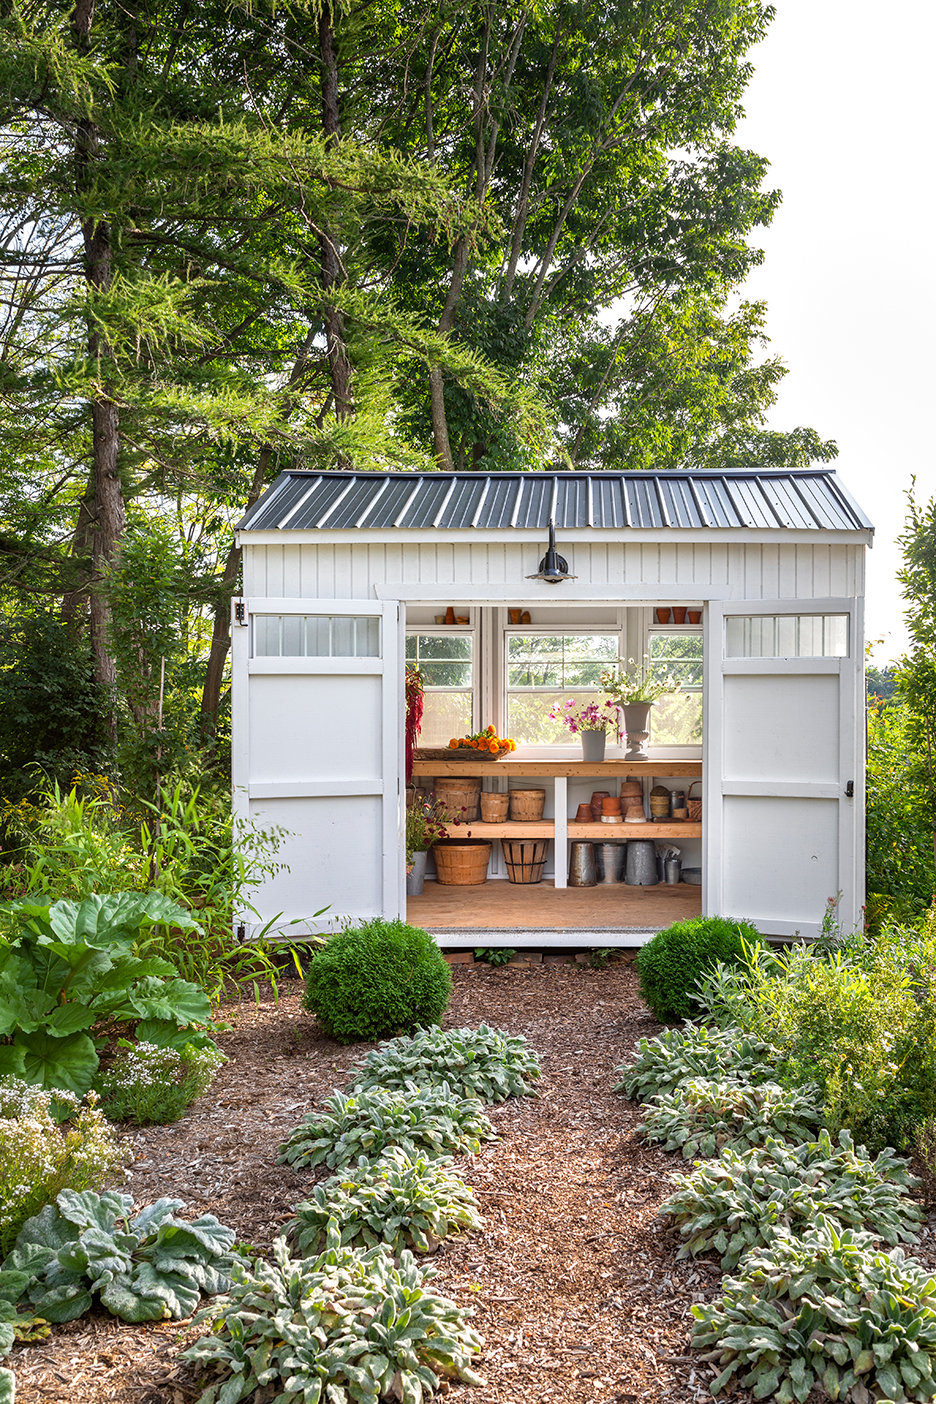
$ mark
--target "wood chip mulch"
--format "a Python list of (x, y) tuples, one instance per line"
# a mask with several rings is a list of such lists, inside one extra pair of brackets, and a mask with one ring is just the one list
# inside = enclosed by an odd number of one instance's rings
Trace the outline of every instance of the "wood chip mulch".
[[(447, 1027), (488, 1023), (525, 1036), (542, 1057), (541, 1095), (490, 1109), (500, 1139), (458, 1163), (486, 1213), (485, 1230), (445, 1244), (435, 1256), (437, 1289), (475, 1310), (475, 1324), (487, 1342), (478, 1368), (486, 1386), (443, 1385), (447, 1400), (491, 1404), (665, 1401), (688, 1404), (708, 1398), (712, 1372), (689, 1355), (690, 1304), (713, 1296), (721, 1277), (716, 1262), (676, 1263), (674, 1236), (660, 1226), (655, 1213), (682, 1161), (633, 1139), (640, 1109), (611, 1092), (613, 1069), (630, 1053), (637, 1038), (659, 1032), (638, 993), (634, 969), (622, 961), (605, 970), (551, 963), (526, 971), (457, 965)], [(229, 1060), (210, 1093), (174, 1126), (142, 1128), (128, 1134), (135, 1158), (129, 1186), (138, 1208), (164, 1194), (183, 1198), (193, 1213), (209, 1211), (236, 1229), (239, 1241), (266, 1250), (316, 1176), (274, 1164), (277, 1145), (311, 1105), (344, 1084), (363, 1047), (344, 1048), (327, 1039), (301, 1007), (299, 985), (288, 985), (278, 1001), (225, 1009), (233, 1028), (220, 1039)], [(16, 1347), (7, 1363), (16, 1371), (18, 1404), (191, 1404), (200, 1391), (196, 1375), (176, 1355), (186, 1331), (173, 1322), (130, 1327), (102, 1313), (54, 1329), (46, 1342)], [(749, 1399), (747, 1391), (735, 1390), (733, 1404)]]

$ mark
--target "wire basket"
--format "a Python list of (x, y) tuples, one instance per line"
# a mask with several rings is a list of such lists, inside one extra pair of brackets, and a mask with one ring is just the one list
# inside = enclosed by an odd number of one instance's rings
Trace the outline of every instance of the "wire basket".
[(690, 785), (687, 795), (688, 822), (700, 822), (702, 818), (702, 800), (701, 796), (693, 798), (691, 793), (692, 789), (695, 785), (701, 785), (701, 781), (697, 780)]

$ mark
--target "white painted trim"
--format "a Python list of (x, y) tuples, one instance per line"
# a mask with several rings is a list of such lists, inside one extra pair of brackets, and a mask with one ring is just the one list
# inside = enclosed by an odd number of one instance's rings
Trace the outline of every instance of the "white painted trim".
[[(557, 528), (557, 550), (570, 543), (645, 543), (654, 541), (705, 544), (726, 542), (742, 544), (768, 543), (873, 545), (873, 532), (865, 529), (852, 530), (773, 528), (672, 528), (623, 526), (618, 528), (592, 527)], [(436, 546), (469, 540), (490, 543), (511, 542), (518, 538), (539, 548), (539, 556), (545, 547), (546, 528), (481, 528), (467, 526), (458, 528), (405, 528), (378, 529), (367, 527), (237, 530), (238, 545), (352, 544), (398, 544), (423, 543)], [(376, 497), (368, 508), (368, 515), (377, 502)]]
[[(781, 665), (785, 675), (839, 674), (842, 670), (842, 665), (850, 662), (849, 658), (835, 657), (786, 657), (780, 656), (772, 658), (724, 658), (721, 669), (723, 675), (760, 675), (776, 673)], [(790, 613), (785, 608), (770, 613)]]
[(840, 799), (845, 786), (833, 782), (825, 783), (798, 781), (791, 782), (745, 780), (741, 781), (723, 781), (721, 787), (723, 796), (781, 797), (831, 799)]
[(305, 598), (289, 597), (250, 597), (245, 601), (249, 615), (277, 615), (288, 614), (329, 616), (342, 615), (358, 616), (363, 615), (381, 616), (383, 612), (381, 604), (365, 599), (323, 599), (316, 597)]
[(314, 656), (292, 657), (264, 657), (250, 658), (248, 666), (248, 674), (283, 675), (297, 674), (310, 675), (380, 675), (385, 670), (381, 658), (319, 657)]
[(288, 798), (322, 798), (350, 796), (379, 796), (384, 794), (384, 782), (380, 779), (369, 778), (365, 779), (313, 781), (315, 780), (251, 782), (249, 786), (249, 800)]
[(554, 885), (557, 890), (567, 888), (568, 850), (568, 779), (564, 776), (555, 776), (554, 781)]
[(460, 603), (501, 603), (509, 597), (511, 605), (539, 607), (547, 600), (554, 606), (588, 603), (626, 604), (630, 603), (671, 604), (673, 600), (684, 601), (731, 598), (728, 587), (679, 583), (644, 585), (622, 581), (619, 585), (599, 586), (581, 581), (570, 580), (561, 585), (550, 585), (525, 579), (517, 582), (515, 591), (507, 584), (492, 585), (458, 582), (453, 585), (417, 585), (404, 582), (387, 582), (375, 584), (374, 589), (378, 600), (403, 599), (416, 603), (438, 601), (441, 591), (458, 592), (455, 596)]
[(382, 703), (382, 766), (384, 789), (382, 808), (382, 834), (383, 838), (382, 875), (383, 915), (391, 919), (405, 918), (405, 848), (404, 829), (405, 807), (404, 746), (405, 721), (404, 690), (405, 656), (405, 607), (397, 601), (385, 603), (382, 623), (384, 666), (381, 695)]

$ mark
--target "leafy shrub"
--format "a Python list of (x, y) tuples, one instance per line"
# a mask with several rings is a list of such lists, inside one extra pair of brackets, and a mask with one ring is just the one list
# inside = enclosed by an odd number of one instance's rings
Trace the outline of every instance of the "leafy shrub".
[(439, 1021), (451, 995), (451, 972), (434, 940), (427, 932), (398, 921), (377, 919), (332, 935), (323, 949), (313, 957), (306, 976), (305, 1007), (319, 1018), (326, 1030), (341, 1043), (371, 1040)]
[(101, 1023), (151, 1021), (154, 1031), (207, 1021), (211, 1010), (207, 996), (194, 985), (178, 978), (172, 964), (155, 957), (142, 958), (132, 953), (134, 945), (149, 926), (162, 921), (188, 928), (196, 925), (188, 915), (159, 893), (126, 892), (86, 897), (78, 903), (63, 900), (50, 905), (24, 901), (13, 905), (18, 929), (0, 945), (0, 1036), (10, 1039), (0, 1050), (0, 1076), (9, 1075), (42, 1087), (68, 1090), (82, 1096), (91, 1088), (100, 1060), (88, 1030)]
[(426, 1287), (436, 1273), (429, 1265), (418, 1265), (408, 1251), (402, 1251), (398, 1265), (384, 1246), (364, 1251), (338, 1246), (335, 1234), (326, 1251), (317, 1258), (291, 1261), (284, 1238), (275, 1240), (272, 1263), (235, 1264), (229, 1296), (201, 1312), (195, 1322), (211, 1319), (215, 1328), (182, 1353), (183, 1359), (217, 1369), (222, 1377), (204, 1390), (196, 1404), (237, 1404), (265, 1387), (273, 1391), (278, 1404), (328, 1399), (329, 1404), (376, 1404), (377, 1400), (394, 1398), (410, 1404), (424, 1404), (437, 1389), (442, 1375), (472, 1384), (483, 1383), (470, 1367), (483, 1342), (466, 1320), (470, 1313)]
[(845, 1126), (874, 1152), (888, 1145), (904, 1150), (913, 1145), (913, 1127), (936, 1112), (936, 997), (931, 976), (936, 967), (936, 931), (924, 923), (916, 932), (894, 928), (830, 953), (817, 953), (800, 944), (785, 950), (755, 952), (746, 970), (712, 970), (703, 982), (703, 997), (714, 1018), (728, 1020), (778, 1047), (778, 1081), (790, 1086), (813, 1081), (822, 1089), (826, 1120), (832, 1133)]
[(650, 1142), (663, 1142), (666, 1150), (680, 1150), (684, 1158), (715, 1156), (727, 1147), (740, 1152), (750, 1146), (763, 1146), (771, 1137), (796, 1142), (812, 1139), (812, 1131), (823, 1119), (814, 1088), (786, 1089), (773, 1082), (754, 1085), (723, 1080), (688, 1079), (671, 1092), (655, 1096), (645, 1105), (645, 1119), (640, 1131)]
[(741, 965), (746, 959), (745, 945), (754, 947), (760, 943), (759, 932), (749, 923), (723, 918), (700, 918), (675, 923), (654, 936), (651, 941), (639, 950), (636, 963), (642, 995), (656, 1018), (662, 1022), (674, 1022), (686, 1019), (692, 1014), (697, 981), (704, 972), (718, 962)]
[(58, 1323), (74, 1320), (89, 1310), (96, 1299), (112, 1314), (128, 1322), (188, 1317), (195, 1309), (201, 1295), (226, 1291), (229, 1284), (235, 1233), (209, 1214), (190, 1222), (174, 1218), (174, 1210), (185, 1207), (183, 1201), (163, 1197), (131, 1219), (132, 1197), (109, 1192), (102, 1195), (64, 1190), (57, 1197), (57, 1207), (49, 1205), (24, 1225), (3, 1269), (29, 1274), (29, 1285), (22, 1293), (45, 1320)]
[(906, 1193), (917, 1182), (908, 1172), (905, 1161), (884, 1150), (872, 1162), (844, 1130), (834, 1147), (827, 1131), (821, 1130), (817, 1139), (792, 1146), (776, 1139), (741, 1153), (724, 1149), (718, 1158), (701, 1163), (691, 1174), (674, 1176), (675, 1190), (659, 1208), (659, 1215), (673, 1219), (684, 1239), (678, 1258), (716, 1250), (724, 1270), (733, 1269), (747, 1250), (768, 1244), (780, 1228), (800, 1235), (824, 1215), (843, 1227), (865, 1228), (891, 1246), (914, 1241), (922, 1212)]
[(47, 1204), (53, 1203), (62, 1189), (83, 1190), (100, 1187), (126, 1157), (103, 1113), (95, 1108), (93, 1092), (85, 1104), (72, 1094), (56, 1090), (59, 1113), (66, 1111), (70, 1121), (61, 1127), (52, 1111), (53, 1094), (8, 1077), (0, 1080), (0, 1258), (10, 1251), (23, 1224)]
[(630, 1099), (643, 1101), (658, 1094), (671, 1092), (686, 1078), (720, 1079), (725, 1078), (756, 1083), (773, 1078), (772, 1050), (769, 1045), (746, 1035), (738, 1028), (729, 1026), (724, 1029), (696, 1025), (687, 1020), (683, 1028), (673, 1028), (652, 1039), (643, 1038), (639, 1041), (636, 1058), (614, 1070), (622, 1077), (613, 1090), (621, 1092)]
[[(22, 1314), (16, 1304), (29, 1282), (28, 1275), (9, 1271), (0, 1273), (0, 1360), (7, 1358), (15, 1342), (36, 1342), (45, 1338), (50, 1334), (49, 1323), (31, 1314)], [(15, 1388), (14, 1374), (11, 1370), (0, 1367), (0, 1404), (14, 1404)]]
[(310, 1112), (279, 1149), (277, 1160), (298, 1167), (313, 1167), (322, 1163), (339, 1172), (363, 1160), (374, 1162), (391, 1146), (399, 1146), (411, 1159), (479, 1151), (481, 1141), (494, 1138), (495, 1133), (478, 1099), (456, 1097), (445, 1083), (420, 1089), (413, 1085), (390, 1091), (366, 1091), (348, 1096), (336, 1091), (324, 1104), (325, 1110)]
[(425, 1156), (413, 1159), (398, 1147), (391, 1147), (376, 1163), (362, 1165), (315, 1187), (310, 1198), (295, 1207), (295, 1219), (288, 1224), (285, 1232), (303, 1257), (326, 1249), (329, 1224), (337, 1225), (341, 1246), (372, 1247), (383, 1242), (397, 1255), (406, 1247), (424, 1253), (434, 1251), (441, 1241), (460, 1228), (478, 1228), (483, 1223), (472, 1190), (450, 1171), (451, 1157), (430, 1159)]
[(97, 1078), (97, 1087), (105, 1114), (112, 1121), (132, 1120), (140, 1124), (167, 1123), (177, 1120), (191, 1103), (208, 1090), (218, 1070), (228, 1060), (214, 1044), (198, 1047), (188, 1042), (180, 1048), (160, 1047), (145, 1041), (133, 1044), (121, 1039), (117, 1054), (108, 1069)]
[(910, 708), (892, 702), (884, 706), (870, 706), (868, 713), (867, 798), (867, 885), (878, 909), (905, 920), (920, 916), (933, 901), (933, 832), (930, 786), (922, 770)]
[(839, 1228), (821, 1218), (802, 1238), (780, 1230), (769, 1246), (751, 1251), (736, 1275), (723, 1281), (721, 1295), (712, 1302), (693, 1304), (693, 1346), (709, 1349), (702, 1359), (724, 1366), (710, 1388), (716, 1394), (736, 1376), (759, 1399), (769, 1398), (783, 1404), (806, 1401), (815, 1386), (833, 1399), (869, 1404), (874, 1400), (926, 1400), (936, 1395), (936, 1281), (899, 1248), (879, 1252), (869, 1234)]
[(354, 1091), (398, 1088), (412, 1084), (423, 1086), (445, 1081), (455, 1096), (476, 1098), (487, 1104), (499, 1103), (509, 1097), (535, 1095), (531, 1083), (540, 1077), (539, 1060), (524, 1038), (482, 1025), (475, 1029), (466, 1028), (443, 1031), (436, 1028), (386, 1042), (367, 1054), (352, 1084)]

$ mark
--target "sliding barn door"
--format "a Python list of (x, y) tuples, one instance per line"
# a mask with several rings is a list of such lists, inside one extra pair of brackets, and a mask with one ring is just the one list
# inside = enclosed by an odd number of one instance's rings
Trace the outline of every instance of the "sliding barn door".
[(861, 921), (864, 896), (864, 719), (863, 623), (859, 601), (851, 599), (768, 602), (743, 601), (709, 605), (707, 623), (704, 769), (706, 878), (705, 909), (709, 914), (749, 918), (767, 935), (817, 935), (828, 900), (840, 896), (840, 919), (849, 930)]
[[(404, 903), (401, 777), (403, 668), (403, 634), (398, 603), (265, 599), (236, 602), (233, 623), (232, 769), (236, 812), (257, 829), (281, 829), (282, 841), (275, 860), (284, 866), (266, 877), (251, 899), (258, 912), (241, 916), (252, 929), (275, 918), (303, 923), (292, 930), (332, 928), (347, 919), (401, 915)], [(327, 906), (325, 917), (313, 921), (313, 913)]]

